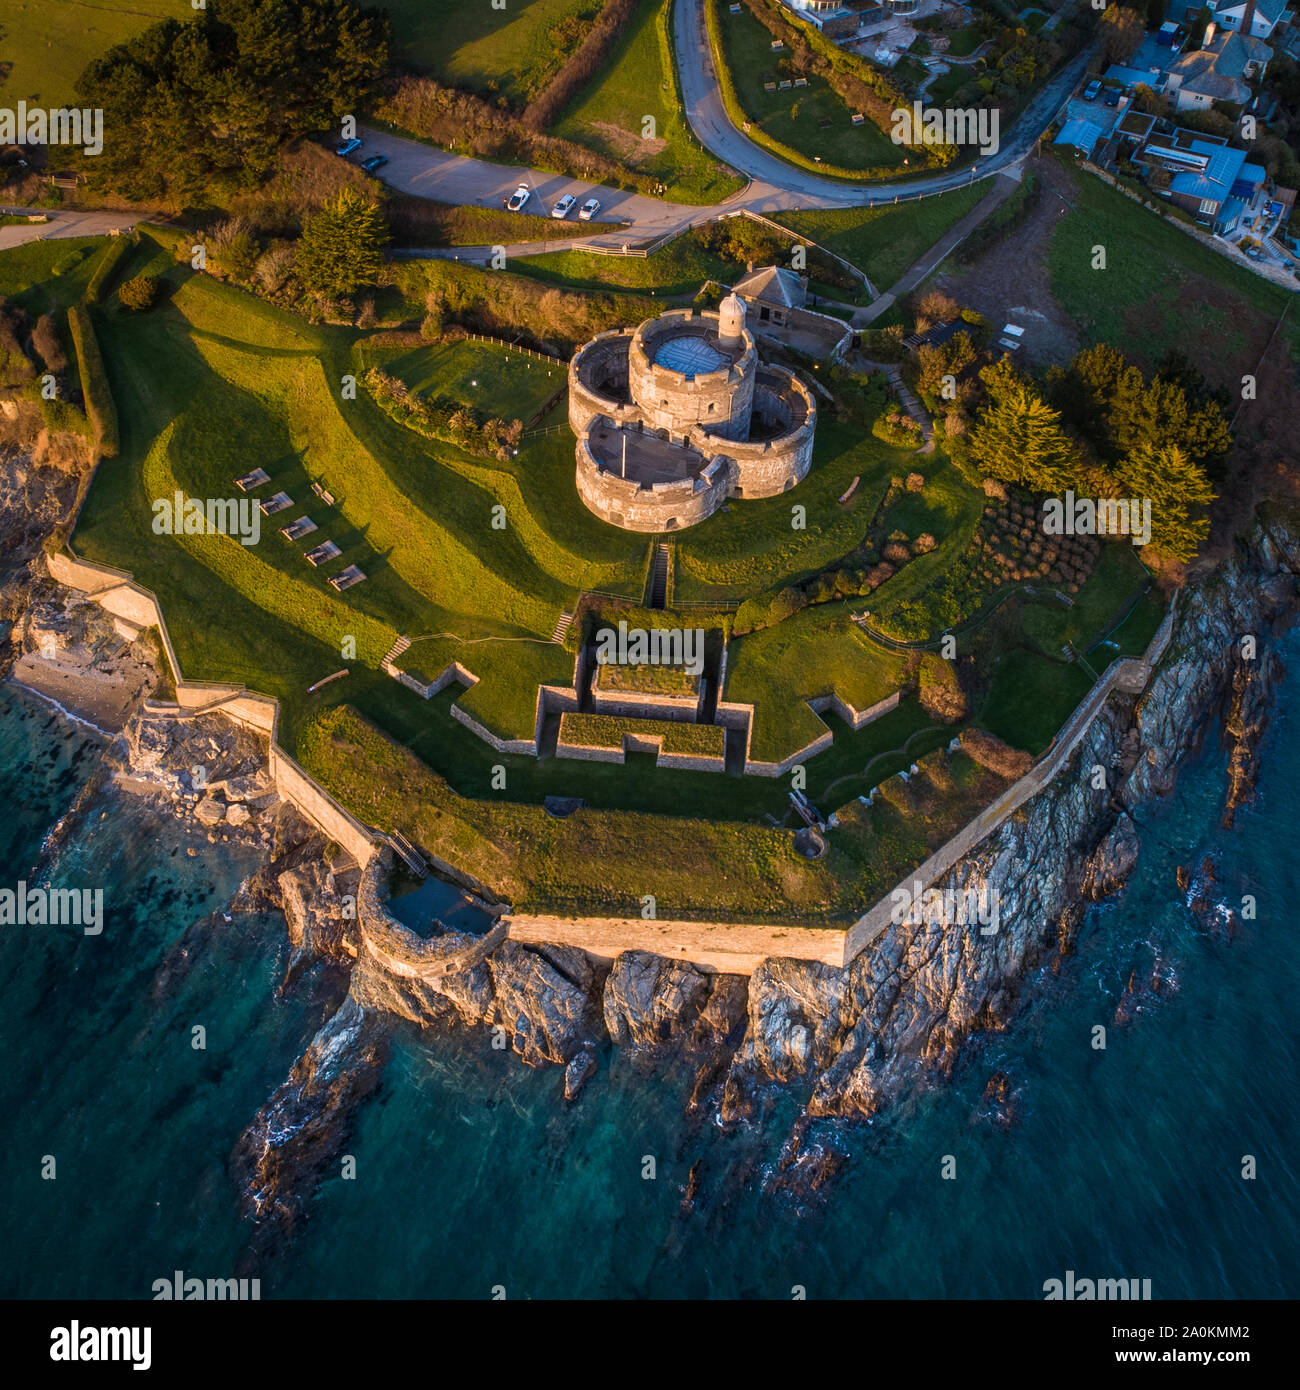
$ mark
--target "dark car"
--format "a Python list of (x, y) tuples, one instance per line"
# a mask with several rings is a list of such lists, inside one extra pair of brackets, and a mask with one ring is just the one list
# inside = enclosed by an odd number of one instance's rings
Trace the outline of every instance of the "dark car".
[(1111, 88), (1106, 91), (1104, 99), (1105, 106), (1114, 107), (1118, 106), (1121, 95), (1120, 89), (1116, 88)]
[(389, 162), (388, 157), (381, 154), (377, 154), (370, 157), (361, 163), (361, 168), (366, 171), (373, 173), (377, 170), (385, 165)]

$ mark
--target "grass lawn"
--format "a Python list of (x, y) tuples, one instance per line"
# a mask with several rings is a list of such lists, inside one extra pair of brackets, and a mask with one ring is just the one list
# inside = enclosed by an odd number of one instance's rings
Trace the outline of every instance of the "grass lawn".
[[(1044, 655), (1059, 659), (1062, 646), (1068, 643), (1078, 652), (1086, 653), (1104, 638), (1152, 583), (1135, 549), (1129, 542), (1110, 542), (1103, 545), (1094, 571), (1075, 598), (1074, 607), (1065, 609), (1050, 605), (1027, 605), (1023, 611), (1022, 622), (1025, 634)], [(1155, 602), (1158, 613), (1163, 610), (1157, 598)]]
[(692, 234), (686, 233), (644, 258), (594, 255), (580, 251), (558, 251), (512, 260), (511, 265), (513, 272), (565, 288), (586, 290), (621, 289), (647, 291), (668, 296), (694, 295), (707, 279), (729, 284), (736, 276), (737, 267), (706, 251)]
[(779, 214), (779, 220), (796, 234), (805, 236), (839, 254), (865, 272), (882, 292), (982, 199), (987, 190), (982, 183), (961, 188), (942, 195), (880, 207), (825, 210), (806, 210)]
[(964, 28), (951, 32), (948, 52), (954, 57), (967, 57), (972, 54), (982, 41), (978, 27), (973, 24)]
[(385, 208), (395, 245), (421, 248), (463, 246), (495, 245), (571, 239), (577, 234), (595, 234), (614, 230), (625, 224), (601, 221), (576, 225), (570, 220), (561, 221), (548, 216), (470, 205), (451, 205), (417, 197), (389, 193)]
[(807, 707), (806, 700), (835, 693), (857, 710), (867, 709), (901, 686), (903, 661), (896, 655), (866, 640), (852, 623), (844, 603), (833, 603), (807, 608), (778, 625), (737, 639), (731, 647), (725, 697), (730, 702), (755, 706), (750, 748), (754, 759), (778, 762), (825, 733), (825, 723)]
[[(1189, 354), (1214, 385), (1240, 392), (1240, 361), (1261, 350), (1289, 297), (1288, 292), (1238, 266), (1096, 178), (1066, 166), (1073, 186), (1073, 209), (1058, 221), (1047, 253), (1053, 295), (1079, 327), (1085, 343), (1108, 341), (1150, 370), (1157, 367), (1172, 344)], [(1106, 248), (1106, 269), (1092, 269), (1094, 246)]]
[[(910, 454), (892, 448), (851, 424), (841, 424), (825, 413), (818, 422), (812, 471), (792, 494), (737, 502), (676, 539), (676, 601), (730, 603), (815, 573), (859, 546), (892, 475), (910, 467)], [(837, 502), (857, 475), (862, 480), (846, 507)], [(792, 507), (803, 507), (804, 529), (794, 529)]]
[[(551, 129), (551, 134), (583, 144), (665, 184), (664, 196), (670, 200), (691, 203), (713, 203), (742, 187), (743, 180), (699, 145), (689, 130), (678, 104), (667, 17), (674, 0), (641, 0), (640, 8), (598, 74)], [(646, 117), (653, 118), (653, 132), (647, 135)]]
[(3, 104), (15, 108), (19, 100), (45, 108), (68, 106), (75, 103), (74, 83), (91, 60), (164, 18), (188, 19), (194, 13), (188, 4), (182, 6), (175, 0), (97, 0), (93, 6), (76, 0), (6, 0), (0, 19), (4, 59), (12, 63), (12, 69), (2, 88)]
[(506, 8), (494, 9), (488, 0), (378, 0), (379, 8), (388, 11), (393, 27), (393, 57), (443, 82), (524, 103), (555, 73), (571, 50), (557, 43), (557, 30), (569, 16), (594, 16), (600, 9), (599, 0), (511, 0)]
[(1067, 664), (1051, 661), (1023, 648), (1010, 650), (998, 663), (978, 723), (1010, 745), (1037, 756), (1045, 751), (1065, 721), (1092, 688), (1092, 676), (1082, 662)]
[[(454, 399), (473, 407), (486, 416), (496, 414), (502, 418), (529, 421), (567, 382), (564, 366), (489, 343), (463, 341), (398, 351), (380, 363), (383, 371), (401, 380), (416, 395)], [(374, 350), (360, 349), (361, 355), (369, 360)]]
[[(356, 638), (355, 668), (373, 668), (397, 634), (548, 638), (556, 616), (582, 584), (612, 584), (626, 571), (641, 576), (643, 545), (626, 537), (621, 552), (595, 533), (611, 531), (590, 516), (589, 536), (569, 528), (580, 549), (571, 551), (540, 525), (519, 487), (535, 457), (526, 443), (509, 465), (474, 460), (394, 424), (362, 392), (345, 402), (334, 385), (351, 367), (351, 330), (311, 327), (181, 266), (159, 251), (149, 269), (166, 272), (170, 301), (145, 316), (102, 311), (96, 321), (120, 411), (125, 442), (121, 456), (100, 468), (73, 542), (85, 557), (127, 568), (163, 599), (185, 672), (190, 678), (238, 678), (285, 701), (285, 745), (293, 748), (297, 722), (309, 706), (305, 686), (340, 667), (343, 638)], [(260, 544), (249, 548), (223, 536), (155, 536), (149, 502), (178, 488), (195, 497), (229, 497), (234, 478), (257, 464), (273, 476), (261, 495), (284, 489), (296, 502), (281, 523), (307, 513), (319, 524), (312, 541), (334, 540), (343, 553), (320, 572), (309, 567), (268, 518)], [(368, 574), (366, 583), (340, 596), (326, 585), (326, 574), (354, 561)], [(328, 688), (331, 700), (350, 698), (351, 677)], [(501, 643), (518, 663), (536, 644)], [(310, 491), (318, 480), (337, 498), (329, 508)], [(505, 529), (492, 526), (493, 507), (505, 507)], [(493, 668), (506, 680), (512, 667), (503, 658)], [(501, 355), (494, 347), (483, 355), (490, 368)]]
[[(772, 35), (747, 8), (733, 15), (725, 5), (719, 16), (724, 51), (740, 103), (750, 119), (775, 140), (807, 156), (849, 170), (902, 166), (904, 150), (868, 119), (855, 127), (849, 111), (831, 86), (819, 76), (810, 76), (806, 87), (779, 89), (779, 82), (794, 79), (788, 51), (772, 52)], [(778, 84), (777, 91), (764, 90), (770, 81)]]

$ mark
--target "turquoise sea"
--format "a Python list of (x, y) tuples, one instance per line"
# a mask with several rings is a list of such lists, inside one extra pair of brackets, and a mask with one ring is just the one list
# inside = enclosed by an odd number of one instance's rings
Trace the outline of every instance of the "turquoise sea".
[[(925, 1090), (870, 1126), (832, 1126), (850, 1164), (809, 1210), (762, 1188), (795, 1114), (790, 1103), (737, 1133), (682, 1116), (688, 1078), (642, 1071), (621, 1053), (607, 1054), (577, 1104), (565, 1106), (558, 1071), (531, 1071), (481, 1038), (428, 1040), (399, 1029), (381, 1087), (358, 1109), (347, 1145), (357, 1176), (325, 1181), (304, 1224), (258, 1267), (263, 1297), (510, 1297), (788, 1297), (800, 1285), (810, 1298), (1039, 1297), (1050, 1277), (1150, 1278), (1155, 1298), (1293, 1297), (1300, 1288), (1300, 1096), (1296, 1088), (1300, 956), (1292, 912), (1300, 890), (1293, 821), (1300, 807), (1300, 641), (1287, 642), (1290, 672), (1266, 745), (1258, 801), (1221, 829), (1224, 758), (1216, 737), (1183, 773), (1177, 796), (1142, 817), (1142, 862), (1122, 897), (1089, 913), (1075, 956), (1034, 982), (1012, 1027), (971, 1047), (953, 1082)], [(20, 880), (105, 889), (105, 932), (92, 938), (66, 927), (0, 927), (0, 1190), (5, 1191), (0, 1296), (149, 1297), (155, 1278), (231, 1276), (250, 1242), (227, 1161), (241, 1132), (337, 1001), (326, 979), (308, 977), (287, 1001), (276, 994), (288, 956), (282, 921), (221, 913), (251, 863), (110, 789), (94, 795), (70, 832), (42, 845), (96, 765), (99, 741), (11, 687), (0, 687), (0, 836), (7, 887)], [(1219, 896), (1233, 905), (1253, 893), (1259, 913), (1230, 940), (1197, 924), (1175, 883), (1176, 866), (1217, 856)], [(989, 1116), (981, 1094), (996, 1069), (1012, 1080), (1014, 1120), (1003, 1126)], [(1114, 1019), (1132, 974), (1150, 982), (1129, 1022)], [(681, 1208), (687, 1172), (699, 1160), (701, 1185), (694, 1211)], [(1092, 1047), (1094, 1025), (1107, 1026), (1106, 1050)], [(1242, 1178), (1243, 1155), (1253, 1155), (1257, 1177)], [(955, 1158), (956, 1177), (940, 1176), (945, 1155)]]

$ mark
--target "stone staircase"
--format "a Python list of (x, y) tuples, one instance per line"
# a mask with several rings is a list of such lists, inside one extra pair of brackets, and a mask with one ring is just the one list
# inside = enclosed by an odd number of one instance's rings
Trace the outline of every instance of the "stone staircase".
[(668, 544), (660, 542), (655, 544), (649, 581), (647, 606), (653, 609), (664, 609), (666, 604), (670, 557)]
[(552, 634), (551, 641), (557, 643), (563, 643), (574, 616), (572, 612), (565, 610), (559, 615)]
[(399, 635), (384, 657), (381, 662), (381, 669), (392, 676), (396, 674), (395, 662), (411, 645), (411, 640), (405, 636)]

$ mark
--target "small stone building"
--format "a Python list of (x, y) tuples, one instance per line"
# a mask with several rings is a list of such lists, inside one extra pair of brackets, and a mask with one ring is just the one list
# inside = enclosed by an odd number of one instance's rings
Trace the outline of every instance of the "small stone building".
[(711, 515), (729, 498), (768, 497), (791, 489), (809, 472), (816, 422), (816, 407), (810, 390), (791, 371), (761, 362), (742, 299), (732, 292), (723, 301), (718, 312), (671, 311), (631, 329), (606, 332), (580, 348), (569, 365), (569, 419), (576, 436), (577, 490), (590, 510), (615, 526), (644, 533), (691, 527)]

